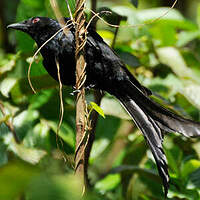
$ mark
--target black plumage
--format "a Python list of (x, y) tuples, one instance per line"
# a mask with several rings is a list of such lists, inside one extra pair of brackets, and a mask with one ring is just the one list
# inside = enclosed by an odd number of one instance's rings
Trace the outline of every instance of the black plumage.
[[(96, 32), (89, 27), (87, 37), (87, 42), (85, 48), (85, 57), (87, 64), (86, 70), (87, 76), (85, 86), (91, 86), (97, 89), (106, 91), (115, 96), (121, 103), (130, 115), (138, 127), (142, 132), (151, 150), (157, 165), (159, 173), (162, 179), (165, 191), (165, 195), (167, 195), (169, 184), (169, 177), (166, 158), (162, 147), (163, 137), (163, 131), (180, 133), (187, 137), (196, 137), (200, 135), (200, 123), (187, 119), (175, 114), (156, 103), (149, 96), (151, 95), (151, 91), (140, 84), (126, 68), (120, 59), (115, 53), (103, 40)], [(75, 68), (76, 64), (75, 59), (75, 30), (73, 26), (71, 26), (67, 36), (61, 31), (40, 50), (43, 57), (43, 65), (52, 77), (57, 80), (57, 69), (55, 59), (59, 61), (61, 79), (62, 83), (68, 85), (75, 85)], [(34, 17), (23, 22), (9, 25), (8, 28), (20, 30), (30, 35), (36, 42), (39, 47), (58, 31), (61, 27), (57, 21), (46, 17)], [(68, 18), (64, 20), (68, 23)]]

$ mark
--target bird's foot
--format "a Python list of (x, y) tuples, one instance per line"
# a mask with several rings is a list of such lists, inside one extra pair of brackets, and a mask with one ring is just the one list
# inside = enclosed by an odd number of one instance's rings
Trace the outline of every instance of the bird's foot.
[[(81, 90), (75, 88), (77, 87), (73, 86), (73, 90), (70, 94), (73, 96), (79, 93)], [(91, 84), (87, 86), (86, 85), (85, 90), (89, 90), (95, 87), (95, 84)]]
[(84, 88), (87, 90), (89, 90), (95, 87), (95, 84), (91, 84), (87, 86)]
[(73, 96), (79, 93), (80, 92), (82, 91), (78, 89), (77, 90), (75, 86), (73, 86), (73, 91), (69, 94)]

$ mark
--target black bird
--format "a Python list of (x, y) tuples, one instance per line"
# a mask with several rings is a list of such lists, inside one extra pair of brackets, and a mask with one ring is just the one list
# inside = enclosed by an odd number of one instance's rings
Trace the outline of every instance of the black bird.
[[(85, 86), (91, 86), (95, 89), (103, 90), (115, 96), (119, 100), (143, 134), (151, 150), (156, 162), (160, 176), (161, 176), (166, 196), (169, 188), (169, 177), (166, 158), (162, 146), (164, 132), (176, 132), (188, 137), (195, 137), (200, 136), (200, 123), (182, 117), (169, 111), (152, 100), (149, 96), (152, 94), (150, 90), (140, 84), (127, 69), (121, 60), (115, 53), (92, 28), (88, 28), (87, 41), (85, 48), (85, 57), (87, 64), (86, 70), (87, 76)], [(43, 57), (43, 64), (47, 71), (54, 79), (58, 80), (57, 73), (57, 69), (55, 59), (58, 60), (60, 67), (60, 73), (62, 84), (75, 86), (75, 30), (73, 26), (71, 26), (67, 36), (61, 31), (40, 50)], [(25, 21), (9, 25), (8, 28), (16, 29), (24, 32), (30, 35), (36, 42), (39, 47), (58, 31), (61, 27), (59, 23), (56, 20), (45, 17), (34, 17)], [(69, 19), (65, 18), (66, 23), (69, 23)]]

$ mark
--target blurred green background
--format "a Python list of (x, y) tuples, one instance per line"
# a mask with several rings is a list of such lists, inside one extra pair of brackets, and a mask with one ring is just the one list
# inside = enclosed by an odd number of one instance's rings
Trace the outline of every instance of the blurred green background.
[[(57, 139), (56, 134), (60, 108), (58, 84), (47, 74), (42, 65), (42, 59), (39, 54), (31, 68), (31, 80), (38, 94), (33, 94), (27, 80), (27, 71), (30, 60), (37, 48), (33, 40), (23, 33), (5, 29), (7, 25), (34, 16), (45, 16), (54, 17), (49, 0), (14, 0), (10, 1), (0, 0), (0, 7), (0, 156), (0, 200), (72, 200), (80, 199), (80, 190), (79, 181), (73, 177), (73, 158), (75, 146), (75, 112), (74, 97), (68, 94), (72, 91), (70, 87), (64, 87), (63, 93), (64, 97), (64, 119), (59, 135), (61, 139)], [(107, 7), (114, 12), (113, 16), (104, 16), (104, 19), (111, 23), (116, 23), (120, 17), (120, 25), (125, 25), (116, 32), (116, 29), (108, 26), (99, 19), (97, 26), (97, 32), (111, 45), (126, 64), (128, 69), (146, 86), (163, 97), (163, 102), (158, 98), (156, 100), (186, 117), (200, 122), (200, 0), (179, 0), (175, 8), (156, 22), (144, 26), (126, 27), (126, 25), (134, 25), (148, 23), (163, 15), (174, 2), (168, 0), (98, 0), (97, 5), (97, 10)], [(90, 157), (88, 174), (93, 189), (86, 199), (121, 200), (125, 199), (132, 200), (157, 200), (164, 199), (160, 180), (154, 160), (141, 134), (134, 125), (114, 98), (106, 94), (102, 101), (101, 106), (107, 118), (99, 117), (95, 140)], [(196, 200), (200, 199), (200, 139), (187, 139), (173, 133), (165, 135), (164, 148), (167, 157), (171, 181), (168, 199), (175, 199)], [(67, 8), (65, 0), (58, 0), (60, 5), (63, 15), (68, 16)], [(88, 92), (87, 97), (88, 103), (93, 100), (92, 92)], [(70, 4), (74, 10), (74, 2), (70, 0)], [(87, 7), (91, 6), (91, 2), (87, 0)], [(88, 18), (91, 14), (86, 10)], [(116, 34), (116, 42), (113, 41)]]

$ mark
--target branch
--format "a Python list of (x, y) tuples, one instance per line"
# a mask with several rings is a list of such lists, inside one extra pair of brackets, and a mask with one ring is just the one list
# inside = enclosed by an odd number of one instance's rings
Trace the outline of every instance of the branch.
[[(75, 171), (78, 177), (81, 181), (82, 187), (84, 191), (86, 184), (87, 171), (85, 165), (85, 150), (87, 145), (88, 139), (86, 139), (87, 123), (87, 107), (85, 99), (85, 94), (84, 85), (86, 78), (86, 71), (85, 73), (86, 63), (84, 57), (84, 47), (86, 43), (87, 38), (86, 38), (85, 19), (84, 11), (85, 5), (85, 0), (77, 0), (76, 2), (75, 23), (74, 22), (72, 14), (67, 0), (66, 1), (69, 10), (71, 19), (73, 24), (75, 24), (75, 29), (76, 50), (75, 54), (76, 60), (76, 89), (77, 93), (76, 106), (76, 139), (75, 162)], [(59, 8), (56, 0), (50, 0), (51, 5), (58, 20), (62, 27), (66, 25), (59, 10)], [(67, 35), (69, 31), (64, 29), (63, 32)], [(57, 64), (58, 70), (59, 75), (59, 67)], [(61, 124), (59, 124), (58, 129), (59, 129)]]
[[(88, 170), (88, 164), (91, 151), (93, 143), (95, 139), (95, 135), (96, 129), (97, 124), (99, 115), (96, 111), (93, 111), (90, 118), (91, 119), (91, 123), (89, 135), (88, 144), (85, 151), (85, 167), (86, 173)], [(98, 105), (100, 105), (102, 99), (104, 95), (104, 93), (102, 93), (98, 90), (95, 90), (94, 93), (94, 102)], [(91, 0), (91, 8), (94, 13), (92, 14), (96, 13), (97, 0)], [(93, 20), (91, 24), (91, 25), (95, 31), (96, 29), (96, 24), (97, 20)], [(88, 176), (86, 176), (86, 183), (89, 187), (90, 184)], [(91, 17), (92, 19), (92, 16)]]
[(86, 78), (86, 71), (85, 73), (86, 64), (84, 56), (85, 53), (84, 48), (87, 39), (86, 37), (85, 20), (84, 10), (85, 4), (85, 0), (77, 0), (76, 3), (75, 21), (76, 27), (75, 25), (76, 33), (75, 31), (76, 45), (76, 55), (75, 53), (76, 59), (76, 90), (80, 92), (77, 93), (76, 106), (76, 146), (75, 167), (76, 173), (81, 180), (83, 188), (84, 190), (86, 185), (85, 186), (86, 181), (87, 173), (85, 166), (85, 148), (86, 144), (85, 137), (87, 125), (87, 119), (86, 115), (87, 111), (87, 107), (85, 99), (85, 92), (84, 85)]

